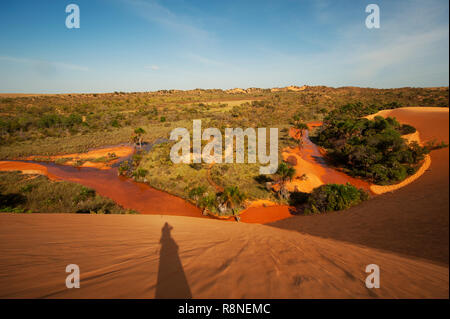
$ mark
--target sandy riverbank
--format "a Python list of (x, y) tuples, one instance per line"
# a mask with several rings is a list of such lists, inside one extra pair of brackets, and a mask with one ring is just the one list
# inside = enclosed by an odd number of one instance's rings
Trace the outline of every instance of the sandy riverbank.
[[(277, 227), (314, 235), (381, 249), (406, 255), (410, 255), (435, 261), (441, 263), (448, 264), (449, 258), (449, 147), (438, 150), (432, 151), (430, 155), (432, 159), (430, 167), (415, 181), (399, 189), (375, 197), (357, 206), (341, 212), (333, 212), (318, 216), (294, 216), (270, 224)], [(449, 144), (449, 113), (448, 108), (427, 108), (403, 108), (380, 112), (386, 116), (394, 116), (402, 123), (407, 123), (416, 127), (423, 142), (435, 139)]]

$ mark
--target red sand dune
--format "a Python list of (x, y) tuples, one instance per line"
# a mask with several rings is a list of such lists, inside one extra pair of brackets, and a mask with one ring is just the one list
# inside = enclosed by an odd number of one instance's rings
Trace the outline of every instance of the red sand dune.
[[(448, 298), (448, 268), (423, 261), (398, 256), (373, 249), (255, 224), (229, 223), (206, 219), (172, 216), (140, 215), (104, 215), (40, 214), (24, 215), (2, 214), (0, 220), (0, 298), (163, 298), (170, 297), (187, 298), (351, 298)], [(365, 266), (373, 263), (380, 265), (381, 287), (377, 289), (366, 289), (365, 284)], [(81, 280), (80, 289), (66, 289), (65, 284), (66, 276), (65, 269), (68, 264), (76, 264), (80, 266)], [(171, 226), (163, 227), (166, 222)]]

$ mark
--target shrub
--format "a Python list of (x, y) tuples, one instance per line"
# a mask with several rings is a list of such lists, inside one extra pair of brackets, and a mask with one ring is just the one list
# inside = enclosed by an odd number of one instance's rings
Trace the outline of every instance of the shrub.
[(134, 176), (138, 178), (142, 178), (146, 176), (148, 174), (148, 170), (142, 168), (138, 168), (133, 174), (133, 176)]
[(204, 186), (200, 186), (191, 189), (188, 194), (189, 198), (190, 198), (196, 201), (206, 192), (206, 187)]
[(205, 208), (214, 213), (216, 212), (217, 199), (215, 194), (212, 194), (208, 195), (208, 194), (202, 197), (197, 201), (197, 205), (201, 208)]
[(116, 128), (120, 127), (120, 125), (117, 119), (115, 119), (111, 121), (111, 126)]
[(130, 170), (130, 166), (128, 162), (129, 161), (125, 161), (121, 163), (118, 169), (119, 173), (119, 175), (126, 175), (129, 170)]
[(371, 120), (363, 118), (356, 118), (349, 111), (354, 111), (356, 115), (362, 114), (354, 109), (353, 105), (346, 105), (327, 117), (322, 128), (314, 139), (316, 143), (326, 148), (328, 157), (336, 164), (343, 167), (348, 174), (368, 179), (372, 182), (383, 185), (401, 181), (414, 171), (419, 162), (423, 160), (429, 149), (421, 146), (415, 142), (408, 144), (402, 135), (415, 132), (415, 128), (409, 125), (400, 125), (395, 118), (385, 118), (378, 116)]
[(412, 126), (407, 124), (403, 124), (400, 128), (400, 133), (401, 131), (402, 135), (411, 134), (416, 132), (416, 129)]
[(77, 203), (84, 201), (90, 198), (94, 198), (96, 194), (95, 190), (82, 186), (81, 190), (80, 191), (74, 198), (74, 202)]
[(290, 193), (289, 200), (289, 205), (295, 206), (300, 205), (307, 203), (309, 196), (309, 194), (307, 193), (302, 192), (298, 191), (293, 191), (295, 192)]
[(368, 199), (368, 195), (363, 189), (358, 189), (350, 184), (348, 182), (346, 185), (334, 184), (328, 184), (315, 188), (307, 200), (305, 211), (306, 214), (312, 214), (325, 212), (342, 210), (358, 204)]

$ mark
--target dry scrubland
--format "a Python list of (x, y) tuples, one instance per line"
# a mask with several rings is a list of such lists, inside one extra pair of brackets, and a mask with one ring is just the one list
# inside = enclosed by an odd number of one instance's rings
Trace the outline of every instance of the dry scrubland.
[(300, 112), (304, 121), (320, 120), (328, 112), (338, 106), (359, 101), (366, 105), (371, 104), (379, 105), (395, 102), (402, 106), (448, 106), (448, 88), (410, 88), (381, 90), (375, 89), (349, 88), (308, 87), (301, 91), (289, 92), (273, 92), (269, 89), (253, 89), (246, 93), (231, 94), (220, 90), (165, 91), (142, 93), (74, 94), (25, 96), (0, 95), (0, 160), (33, 155), (53, 155), (57, 153), (71, 153), (82, 152), (94, 147), (128, 142), (134, 128), (141, 126), (146, 130), (145, 141), (151, 141), (158, 137), (167, 137), (172, 128), (192, 126), (192, 119), (203, 119), (203, 127), (286, 127), (291, 125), (293, 115)]
[[(104, 94), (25, 95), (0, 95), (0, 159), (18, 159), (33, 156), (46, 156), (84, 152), (92, 148), (129, 142), (135, 128), (140, 127), (144, 129), (143, 141), (151, 143), (161, 138), (168, 138), (170, 131), (177, 127), (192, 128), (192, 119), (202, 119), (202, 127), (217, 127), (223, 131), (225, 127), (279, 127), (279, 159), (283, 147), (297, 145), (288, 135), (288, 128), (292, 126), (294, 114), (299, 114), (303, 122), (322, 120), (330, 111), (343, 104), (361, 102), (365, 105), (382, 105), (393, 104), (403, 106), (447, 106), (448, 88), (409, 88), (380, 90), (349, 87), (337, 88), (304, 86), (278, 89), (216, 90), (166, 91), (134, 93), (119, 92)], [(133, 169), (141, 169), (133, 175), (140, 181), (146, 182), (155, 187), (190, 200), (189, 191), (194, 187), (202, 187), (211, 194), (214, 190), (207, 178), (209, 174), (214, 183), (222, 187), (237, 186), (250, 199), (279, 200), (265, 186), (266, 180), (258, 176), (257, 165), (240, 164), (232, 165), (213, 165), (208, 172), (208, 165), (173, 165), (168, 158), (170, 143), (156, 146), (151, 153), (144, 152), (142, 156), (135, 158)], [(91, 159), (101, 163), (102, 158)]]

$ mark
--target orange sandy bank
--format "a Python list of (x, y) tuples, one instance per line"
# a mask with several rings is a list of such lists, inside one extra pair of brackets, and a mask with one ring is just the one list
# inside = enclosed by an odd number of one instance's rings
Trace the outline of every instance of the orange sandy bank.
[[(333, 183), (344, 184), (348, 182), (356, 187), (365, 189), (376, 195), (387, 193), (405, 187), (418, 179), (430, 168), (432, 155), (427, 155), (422, 165), (417, 172), (400, 183), (386, 186), (374, 185), (348, 175), (327, 165), (325, 160), (323, 151), (309, 140), (308, 131), (304, 131), (302, 138), (302, 147), (286, 148), (282, 153), (283, 159), (295, 167), (296, 173), (292, 181), (287, 183), (288, 191), (295, 191), (310, 192), (315, 188), (327, 183)], [(409, 107), (392, 110), (385, 110), (366, 117), (372, 119), (378, 115), (386, 117), (393, 116), (401, 123), (406, 123), (415, 126), (417, 130), (415, 133), (403, 136), (409, 142), (416, 141), (422, 144), (421, 135), (425, 142), (435, 139), (448, 143), (448, 108)], [(242, 212), (241, 221), (256, 223), (267, 223), (274, 222), (293, 216), (289, 213), (293, 209), (286, 206), (268, 207), (250, 208)], [(292, 128), (289, 132), (290, 136), (299, 139), (300, 131)], [(322, 122), (312, 122), (308, 124), (309, 129), (322, 125)], [(422, 114), (423, 118), (418, 122)]]
[[(373, 249), (261, 225), (238, 223), (227, 223), (206, 219), (172, 216), (44, 214), (22, 215), (0, 214), (0, 298), (244, 298), (449, 298), (449, 268), (413, 258), (407, 258)], [(374, 263), (381, 266), (381, 288), (368, 290), (365, 285), (365, 266)], [(65, 282), (67, 274), (65, 270), (68, 264), (77, 264), (80, 268), (81, 278), (80, 289), (66, 289)]]
[[(314, 235), (381, 249), (398, 253), (415, 256), (447, 264), (449, 256), (449, 147), (432, 151), (430, 155), (432, 159), (431, 165), (420, 178), (394, 192), (390, 192), (374, 197), (359, 205), (343, 211), (329, 213), (317, 216), (296, 216), (270, 224), (277, 227)], [(420, 133), (421, 139), (425, 142), (435, 139), (439, 141), (449, 142), (449, 108), (427, 108), (403, 108), (381, 112), (387, 115), (394, 116), (402, 123), (407, 123), (415, 127)]]
[(428, 170), (431, 165), (431, 159), (430, 155), (426, 155), (423, 163), (419, 169), (412, 175), (408, 177), (401, 182), (396, 184), (383, 186), (379, 185), (372, 185), (370, 186), (370, 190), (375, 194), (379, 195), (384, 193), (391, 192), (406, 186), (411, 183), (418, 179), (421, 176)]
[(240, 222), (251, 223), (255, 223), (264, 224), (291, 217), (290, 207), (286, 205), (279, 205), (269, 200), (260, 199), (253, 201), (248, 205), (246, 209), (241, 212), (240, 217)]
[[(91, 167), (101, 169), (109, 169), (111, 164), (115, 163), (118, 158), (126, 157), (134, 153), (134, 147), (125, 145), (123, 146), (118, 146), (102, 148), (92, 150), (85, 153), (77, 153), (60, 155), (48, 156), (31, 156), (26, 159), (31, 160), (47, 159), (49, 158), (53, 161), (60, 159), (71, 159), (63, 163), (63, 165), (73, 165), (79, 160), (87, 160), (79, 167)], [(88, 159), (95, 160), (93, 159), (106, 158), (106, 160), (101, 162), (89, 161)], [(114, 157), (110, 157), (111, 153), (115, 155)]]
[[(445, 129), (445, 117), (448, 121), (449, 108), (427, 107), (405, 107), (403, 108), (388, 110), (383, 110), (375, 114), (370, 115), (365, 118), (372, 119), (377, 116), (388, 117), (395, 117), (401, 124), (409, 124), (415, 126), (417, 130), (415, 133), (403, 136), (410, 142), (415, 141), (422, 145), (426, 142), (435, 140), (439, 142), (442, 141), (448, 143), (448, 125)], [(431, 165), (432, 156), (427, 155), (422, 165), (416, 173), (397, 184), (385, 186), (373, 185), (369, 188), (376, 194), (381, 194), (399, 189), (415, 181), (427, 171)], [(424, 119), (418, 121), (420, 114), (424, 114)]]
[[(334, 179), (338, 183), (343, 184), (348, 182), (357, 187), (369, 190), (374, 194), (378, 195), (399, 189), (415, 181), (429, 169), (431, 162), (431, 157), (427, 155), (423, 163), (416, 173), (397, 184), (384, 186), (372, 184), (366, 182), (349, 176), (335, 169), (326, 166), (322, 151), (308, 139), (308, 132), (304, 132), (302, 139), (303, 148), (287, 148), (282, 154), (284, 160), (293, 164), (296, 170), (296, 174), (293, 181), (289, 182), (287, 186), (289, 191), (298, 190), (304, 192), (310, 192), (315, 188), (324, 184), (329, 183)], [(375, 116), (392, 117), (398, 117), (399, 122), (409, 124), (408, 113), (427, 112), (435, 115), (440, 118), (444, 113), (448, 114), (448, 109), (442, 108), (412, 107), (410, 108), (402, 108), (394, 110), (385, 110), (365, 117), (372, 120)], [(410, 143), (415, 141), (422, 145), (419, 129), (414, 133), (402, 136)], [(291, 129), (289, 133), (291, 137), (299, 139), (300, 135), (299, 130)], [(322, 122), (315, 122), (307, 124), (310, 128), (320, 126)], [(442, 132), (434, 132), (434, 138), (441, 138)], [(429, 133), (430, 127), (423, 128)], [(299, 178), (302, 176), (307, 177), (302, 180)], [(433, 126), (432, 122), (427, 126)]]
[[(296, 190), (309, 193), (315, 188), (328, 183), (344, 184), (349, 183), (359, 188), (370, 190), (370, 184), (362, 180), (349, 176), (342, 172), (327, 165), (323, 151), (309, 139), (309, 133), (306, 129), (301, 137), (302, 147), (288, 148), (282, 152), (283, 160), (292, 163), (296, 171), (295, 177), (292, 181), (287, 183), (287, 187), (290, 192)], [(289, 132), (290, 136), (296, 139), (300, 139), (300, 133), (298, 129), (291, 128)], [(309, 129), (322, 125), (322, 122), (312, 122), (308, 124)]]
[(47, 168), (44, 166), (38, 164), (32, 163), (21, 162), (9, 161), (0, 161), (0, 171), (19, 171), (23, 173), (24, 174), (34, 174), (43, 175), (47, 176), (52, 179), (57, 179), (56, 177), (51, 174), (49, 174)]

